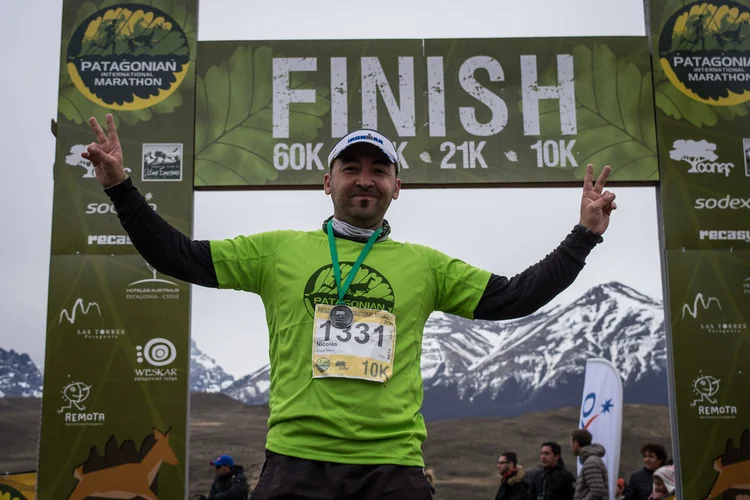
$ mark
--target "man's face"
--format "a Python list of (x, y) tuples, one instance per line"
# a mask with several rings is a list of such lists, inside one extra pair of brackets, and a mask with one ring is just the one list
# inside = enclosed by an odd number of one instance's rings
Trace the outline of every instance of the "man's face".
[(502, 456), (498, 457), (497, 466), (498, 473), (502, 475), (503, 474), (512, 469), (513, 465), (506, 457)]
[(358, 227), (374, 229), (379, 227), (392, 200), (397, 199), (400, 191), (401, 181), (396, 175), (396, 168), (378, 147), (365, 143), (357, 143), (344, 150), (334, 162), (330, 172), (325, 175), (324, 184), (325, 193), (331, 195), (336, 217)]
[(543, 466), (550, 468), (556, 466), (559, 459), (559, 456), (554, 455), (551, 447), (547, 446), (543, 446), (541, 450), (540, 458)]
[(654, 471), (663, 465), (659, 459), (657, 458), (656, 454), (651, 451), (644, 451), (643, 456), (643, 460), (645, 467), (649, 470)]
[(216, 476), (219, 477), (225, 476), (231, 472), (231, 468), (227, 465), (223, 465), (221, 466), (217, 466), (215, 472)]
[(578, 443), (571, 436), (570, 443), (569, 441), (571, 452), (577, 457), (580, 453), (581, 448), (580, 447)]

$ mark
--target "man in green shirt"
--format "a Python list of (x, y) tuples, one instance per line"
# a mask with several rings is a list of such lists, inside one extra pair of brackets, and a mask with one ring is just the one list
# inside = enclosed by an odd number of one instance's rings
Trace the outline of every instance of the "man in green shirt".
[(374, 129), (351, 132), (332, 149), (328, 161), (330, 171), (324, 175), (324, 190), (333, 200), (333, 213), (317, 231), (274, 231), (216, 241), (193, 241), (168, 224), (148, 205), (124, 170), (122, 153), (112, 117), (108, 114), (106, 135), (94, 118), (89, 120), (97, 139), (82, 155), (94, 164), (96, 176), (115, 206), (119, 218), (137, 250), (159, 272), (202, 286), (243, 290), (261, 295), (269, 328), (271, 373), (269, 430), (266, 445), (266, 460), (252, 499), (430, 499), (430, 488), (424, 476), (421, 446), (427, 435), (420, 411), (423, 393), (420, 365), (423, 327), (432, 311), (441, 311), (470, 319), (500, 320), (525, 316), (547, 303), (570, 284), (584, 266), (585, 258), (607, 228), (611, 211), (615, 209), (614, 194), (602, 191), (611, 168), (606, 167), (594, 185), (592, 165), (587, 166), (581, 205), (581, 219), (558, 248), (541, 261), (509, 280), (424, 246), (396, 242), (389, 238), (390, 227), (384, 216), (391, 202), (400, 196), (399, 157), (392, 142)]

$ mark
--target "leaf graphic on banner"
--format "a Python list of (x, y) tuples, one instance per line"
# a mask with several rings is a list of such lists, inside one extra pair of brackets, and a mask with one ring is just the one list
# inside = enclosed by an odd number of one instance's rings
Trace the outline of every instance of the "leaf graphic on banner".
[[(608, 46), (594, 43), (593, 50), (587, 46), (580, 45), (573, 48), (577, 123), (577, 136), (565, 140), (576, 141), (572, 151), (580, 168), (591, 162), (597, 170), (608, 164), (612, 167), (611, 180), (656, 179), (658, 172), (652, 86), (650, 73), (642, 74), (637, 66), (625, 60), (619, 60)], [(539, 101), (542, 135), (549, 136), (560, 133), (558, 100), (545, 99)], [(556, 85), (557, 67), (549, 67), (539, 85)], [(585, 173), (584, 167), (575, 170), (575, 178), (582, 179)]]
[[(181, 85), (166, 99), (148, 108), (132, 111), (126, 111), (103, 108), (85, 97), (73, 84), (67, 68), (67, 56), (63, 54), (61, 61), (61, 72), (58, 111), (70, 121), (77, 124), (85, 123), (92, 115), (103, 121), (105, 113), (112, 113), (117, 127), (122, 122), (133, 126), (140, 121), (149, 121), (152, 117), (152, 111), (161, 114), (171, 113), (175, 109), (181, 106), (184, 100), (181, 90), (190, 90), (194, 87), (195, 77), (195, 54), (192, 55), (187, 74)], [(197, 43), (196, 14), (188, 14), (186, 4), (169, 0), (155, 0), (151, 2), (141, 2), (146, 5), (150, 5), (167, 13), (182, 29), (187, 37), (191, 52), (196, 50)], [(75, 20), (65, 38), (64, 43), (68, 42), (73, 34), (85, 19), (99, 11), (122, 3), (115, 0), (106, 0), (98, 7), (92, 2), (83, 2), (76, 13)], [(169, 38), (162, 42), (168, 45), (160, 46), (162, 52), (170, 52), (171, 47), (177, 42), (177, 33), (173, 33)]]
[(737, 117), (747, 116), (748, 109), (745, 103), (729, 106), (713, 106), (694, 100), (675, 87), (665, 76), (660, 64), (655, 64), (655, 102), (657, 107), (667, 115), (677, 120), (684, 119), (694, 126), (715, 126), (719, 118), (729, 121)]
[[(197, 76), (196, 103), (195, 160), (196, 185), (239, 185), (262, 184), (277, 178), (278, 172), (273, 165), (274, 147), (277, 141), (272, 136), (272, 55), (270, 47), (261, 47), (254, 50), (251, 45), (245, 45), (237, 48), (227, 60), (208, 68), (204, 75)], [(290, 136), (294, 142), (308, 142), (317, 137), (318, 131), (323, 125), (321, 118), (331, 108), (327, 89), (317, 88), (315, 103), (295, 104), (290, 107)], [(289, 85), (293, 88), (310, 88), (309, 77), (303, 72), (294, 72)]]
[[(642, 75), (639, 68), (623, 59), (619, 60), (608, 46), (603, 44), (594, 44), (593, 51), (588, 46), (579, 46), (574, 49), (574, 58), (576, 81), (576, 102), (578, 118), (578, 132), (574, 149), (582, 153), (578, 156), (580, 165), (593, 164), (597, 169), (607, 164), (612, 167), (611, 180), (657, 179), (658, 169), (651, 74)], [(576, 169), (576, 177), (582, 180), (585, 169)]]

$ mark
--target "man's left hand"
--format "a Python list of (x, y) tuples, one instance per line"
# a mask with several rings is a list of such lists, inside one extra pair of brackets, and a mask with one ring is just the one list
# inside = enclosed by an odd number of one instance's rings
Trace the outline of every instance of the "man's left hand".
[(580, 223), (588, 229), (600, 235), (604, 233), (609, 226), (611, 212), (617, 208), (615, 201), (615, 194), (609, 191), (602, 192), (611, 170), (610, 166), (605, 166), (595, 184), (593, 184), (593, 167), (590, 163), (586, 168), (581, 205)]

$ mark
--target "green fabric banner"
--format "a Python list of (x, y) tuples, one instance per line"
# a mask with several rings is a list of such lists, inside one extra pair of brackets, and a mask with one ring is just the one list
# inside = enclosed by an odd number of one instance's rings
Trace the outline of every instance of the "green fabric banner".
[(649, 4), (661, 187), (667, 299), (671, 352), (673, 423), (680, 478), (678, 493), (681, 498), (745, 498), (750, 492), (750, 377), (742, 364), (750, 355), (750, 163), (750, 2), (712, 1), (652, 0)]
[(200, 42), (199, 47), (196, 106), (195, 153), (195, 186), (201, 189), (240, 186), (321, 186), (331, 147), (349, 132), (362, 128), (378, 129), (396, 143), (402, 165), (403, 182), (415, 185), (502, 183), (581, 183), (587, 162), (600, 169), (608, 162), (613, 168), (611, 181), (657, 181), (658, 169), (648, 37), (605, 37), (601, 38), (313, 41), (252, 41)]
[(95, 139), (87, 120), (94, 115), (102, 125), (108, 112), (114, 115), (128, 172), (153, 208), (169, 222), (188, 235), (192, 233), (193, 187), (193, 130), (195, 91), (197, 1), (191, 0), (146, 2), (142, 4), (65, 0), (63, 16), (48, 314), (37, 494), (38, 499), (88, 498), (114, 491), (120, 496), (182, 498), (186, 497), (189, 396), (190, 285), (161, 275), (140, 257), (121, 226), (114, 209), (94, 174), (93, 165), (79, 154)]

